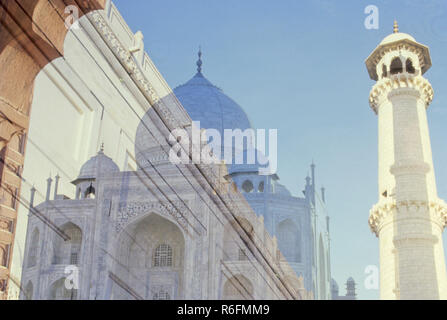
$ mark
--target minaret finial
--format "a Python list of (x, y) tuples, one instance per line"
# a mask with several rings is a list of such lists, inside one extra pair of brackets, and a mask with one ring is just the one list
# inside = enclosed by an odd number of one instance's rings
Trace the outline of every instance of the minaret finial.
[(398, 33), (399, 31), (399, 29), (398, 24), (396, 20), (394, 20), (393, 33)]
[(198, 56), (198, 60), (196, 64), (197, 64), (197, 72), (201, 74), (202, 70), (202, 64), (201, 55), (202, 57), (201, 47), (199, 46)]

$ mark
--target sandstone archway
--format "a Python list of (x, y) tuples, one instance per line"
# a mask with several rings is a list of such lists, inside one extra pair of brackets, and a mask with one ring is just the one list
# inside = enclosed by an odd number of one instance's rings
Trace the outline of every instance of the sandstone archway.
[(0, 249), (9, 253), (0, 266), (0, 299), (6, 299), (13, 246), (21, 182), (20, 176), (23, 169), (26, 141), (35, 77), (43, 67), (55, 59), (63, 55), (63, 44), (68, 30), (65, 25), (66, 14), (64, 9), (70, 5), (78, 7), (79, 18), (92, 11), (106, 8), (106, 0), (0, 0), (0, 197), (2, 201), (0, 208)]

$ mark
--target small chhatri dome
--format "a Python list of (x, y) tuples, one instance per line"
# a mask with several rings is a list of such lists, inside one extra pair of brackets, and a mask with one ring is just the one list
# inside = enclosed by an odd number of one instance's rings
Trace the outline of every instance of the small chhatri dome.
[(94, 179), (98, 174), (101, 175), (117, 172), (121, 171), (120, 170), (113, 160), (104, 154), (104, 148), (102, 144), (100, 151), (96, 155), (92, 157), (82, 166), (78, 178), (75, 180)]
[(396, 20), (394, 23), (393, 32), (384, 38), (368, 57), (365, 62), (370, 78), (376, 81), (379, 81), (379, 73), (378, 69), (382, 63), (381, 61), (383, 57), (390, 54), (390, 52), (399, 54), (399, 48), (404, 46), (405, 50), (411, 50), (416, 52), (419, 59), (420, 71), (422, 75), (431, 67), (431, 60), (428, 47), (416, 41), (414, 37), (406, 33), (399, 32), (399, 27)]
[(404, 33), (396, 32), (398, 33), (393, 33), (384, 38), (381, 42), (380, 45), (384, 45), (399, 41), (404, 40), (409, 40), (415, 42), (416, 42), (415, 38), (408, 34)]
[(410, 35), (406, 33), (399, 32), (399, 28), (396, 20), (394, 20), (393, 33), (387, 36), (381, 41), (380, 45), (384, 45), (403, 40), (409, 40), (415, 42), (416, 42), (415, 38)]

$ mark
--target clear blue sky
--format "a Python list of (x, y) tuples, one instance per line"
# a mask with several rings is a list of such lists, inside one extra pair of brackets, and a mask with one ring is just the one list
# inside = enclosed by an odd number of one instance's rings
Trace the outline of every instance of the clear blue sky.
[[(447, 91), (447, 2), (443, 0), (384, 0), (380, 1), (292, 0), (269, 1), (261, 0), (170, 0), (162, 1), (116, 0), (114, 2), (134, 32), (141, 30), (144, 34), (145, 48), (160, 71), (172, 88), (189, 80), (195, 73), (198, 46), (202, 46), (203, 72), (208, 79), (219, 87), (243, 107), (255, 128), (278, 128), (278, 172), (282, 182), (296, 195), (301, 195), (309, 165), (314, 158), (317, 165), (317, 184), (326, 186), (328, 207), (331, 215), (332, 251), (332, 275), (339, 283), (340, 293), (344, 294), (344, 283), (350, 275), (358, 282), (359, 299), (374, 299), (379, 297), (378, 290), (365, 290), (364, 285), (364, 270), (367, 265), (378, 265), (378, 239), (371, 233), (367, 222), (369, 210), (377, 200), (377, 118), (368, 105), (369, 90), (374, 83), (368, 76), (364, 61), (380, 41), (392, 31), (393, 20), (398, 19), (400, 31), (411, 34), (418, 41), (430, 47), (433, 67), (425, 74), (435, 89), (435, 98), (428, 112), (439, 196), (447, 200)], [(371, 3), (379, 8), (379, 30), (366, 30), (364, 8)]]

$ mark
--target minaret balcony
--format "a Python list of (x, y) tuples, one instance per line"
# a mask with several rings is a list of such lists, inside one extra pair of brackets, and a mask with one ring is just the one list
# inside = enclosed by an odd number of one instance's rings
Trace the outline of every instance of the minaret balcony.
[[(432, 101), (434, 93), (433, 89), (429, 81), (420, 75), (415, 75), (407, 73), (400, 73), (380, 80), (373, 86), (370, 93), (369, 102), (371, 107), (376, 114), (378, 113), (378, 109), (383, 102), (394, 95), (405, 94), (412, 94), (417, 98), (419, 97), (423, 99), (427, 107)], [(412, 89), (410, 90), (400, 90), (398, 89)]]

